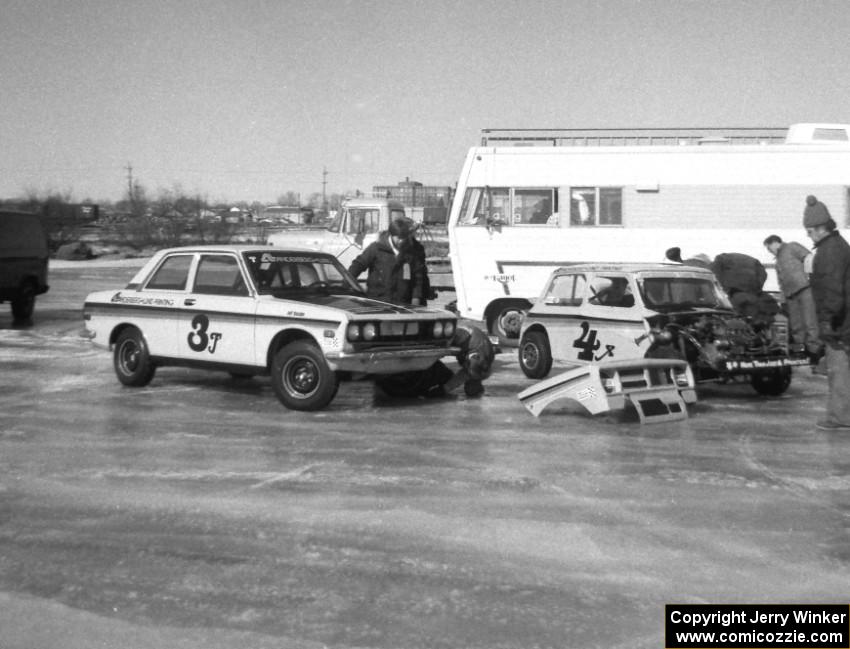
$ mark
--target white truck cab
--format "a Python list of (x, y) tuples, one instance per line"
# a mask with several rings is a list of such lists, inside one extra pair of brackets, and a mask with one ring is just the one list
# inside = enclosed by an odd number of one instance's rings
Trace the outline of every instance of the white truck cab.
[(343, 203), (337, 215), (326, 229), (318, 230), (290, 230), (270, 234), (267, 239), (268, 245), (290, 248), (304, 248), (333, 254), (347, 268), (353, 260), (364, 248), (377, 239), (380, 232), (387, 230), (391, 221), (406, 217), (404, 205), (398, 201), (365, 197), (347, 199)]

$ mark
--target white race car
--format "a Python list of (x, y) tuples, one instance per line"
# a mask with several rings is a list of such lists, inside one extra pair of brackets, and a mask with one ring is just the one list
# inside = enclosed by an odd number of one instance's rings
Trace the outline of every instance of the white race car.
[(93, 343), (114, 350), (114, 369), (120, 382), (131, 387), (149, 384), (158, 366), (181, 365), (228, 371), (236, 377), (270, 373), (275, 394), (286, 407), (298, 410), (319, 410), (333, 400), (340, 380), (376, 376), (386, 379), (389, 375), (427, 370), (441, 357), (459, 352), (451, 344), (457, 320), (452, 313), (435, 308), (398, 306), (366, 298), (360, 287), (331, 254), (266, 247), (221, 245), (165, 249), (153, 256), (124, 289), (94, 292), (86, 298), (84, 309), (85, 326)]
[(631, 359), (664, 358), (688, 361), (696, 381), (727, 381), (737, 378), (748, 379), (758, 394), (779, 395), (790, 386), (792, 367), (810, 363), (803, 350), (790, 346), (787, 319), (778, 313), (771, 322), (760, 322), (736, 312), (711, 270), (685, 265), (625, 263), (598, 263), (569, 266), (553, 271), (540, 297), (523, 317), (519, 350), (520, 368), (530, 378), (545, 378), (549, 373), (554, 360), (572, 366)]

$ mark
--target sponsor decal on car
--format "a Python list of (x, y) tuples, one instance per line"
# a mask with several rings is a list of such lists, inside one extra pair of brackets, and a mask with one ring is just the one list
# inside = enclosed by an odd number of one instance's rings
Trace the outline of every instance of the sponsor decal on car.
[(174, 301), (170, 299), (157, 297), (129, 296), (124, 295), (119, 291), (109, 300), (113, 303), (127, 304), (147, 306), (174, 306)]

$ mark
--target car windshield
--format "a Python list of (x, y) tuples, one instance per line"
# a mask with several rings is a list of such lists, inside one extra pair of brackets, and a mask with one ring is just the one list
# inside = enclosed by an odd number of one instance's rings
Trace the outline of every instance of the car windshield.
[(733, 309), (727, 297), (713, 280), (705, 278), (666, 276), (664, 277), (646, 277), (638, 282), (643, 301), (647, 307), (665, 311), (693, 308), (726, 309)]
[(334, 257), (306, 252), (302, 253), (284, 251), (264, 250), (245, 253), (245, 259), (259, 294), (269, 294), (277, 297), (299, 295), (309, 293), (362, 294), (361, 288)]

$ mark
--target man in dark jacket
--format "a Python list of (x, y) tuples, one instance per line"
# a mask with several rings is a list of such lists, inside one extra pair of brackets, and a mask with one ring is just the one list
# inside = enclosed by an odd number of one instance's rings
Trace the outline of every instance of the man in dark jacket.
[(356, 279), (364, 270), (368, 270), (366, 294), (375, 299), (400, 305), (409, 304), (418, 305), (423, 303), (425, 276), (426, 270), (423, 259), (409, 245), (410, 229), (406, 220), (399, 219), (390, 223), (389, 229), (379, 235), (378, 240), (367, 246), (365, 250), (353, 260), (348, 270)]
[(810, 195), (806, 200), (803, 224), (815, 247), (815, 253), (812, 267), (811, 284), (819, 325), (820, 340), (825, 344), (828, 374), (829, 393), (826, 418), (817, 422), (816, 427), (827, 430), (850, 430), (850, 343), (850, 246), (836, 230), (836, 225), (825, 205)]
[(711, 268), (735, 309), (739, 313), (750, 318), (755, 326), (764, 327), (769, 326), (779, 309), (779, 305), (771, 295), (762, 290), (767, 276), (766, 270), (759, 260), (746, 254), (733, 252), (716, 255)]

